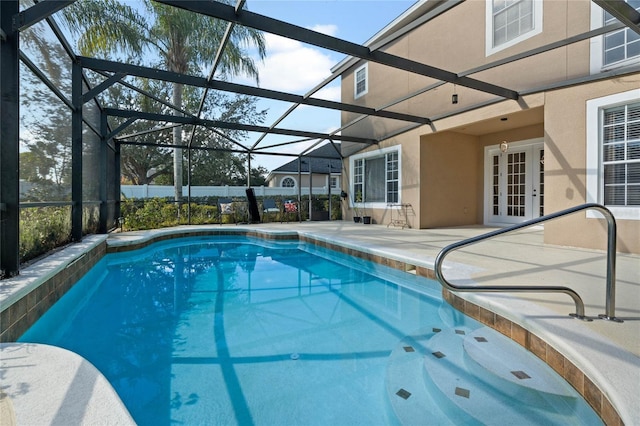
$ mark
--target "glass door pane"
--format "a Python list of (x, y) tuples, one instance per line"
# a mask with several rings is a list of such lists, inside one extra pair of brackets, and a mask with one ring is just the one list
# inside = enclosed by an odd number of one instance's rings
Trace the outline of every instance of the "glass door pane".
[(507, 186), (506, 217), (520, 217), (522, 218), (526, 216), (526, 177), (527, 169), (526, 152), (507, 153), (507, 173), (506, 171)]

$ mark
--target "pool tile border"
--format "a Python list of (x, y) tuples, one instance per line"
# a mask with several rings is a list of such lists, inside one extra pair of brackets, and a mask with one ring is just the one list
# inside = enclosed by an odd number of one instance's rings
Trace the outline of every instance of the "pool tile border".
[[(29, 291), (26, 295), (20, 298), (0, 312), (0, 342), (13, 342), (36, 321), (86, 273), (106, 254), (137, 250), (156, 242), (194, 236), (239, 236), (254, 237), (274, 241), (300, 241), (346, 254), (406, 272), (413, 271), (420, 276), (435, 279), (434, 269), (363, 250), (324, 240), (295, 231), (273, 232), (243, 229), (211, 229), (203, 230), (176, 229), (142, 234), (133, 240), (105, 241), (95, 246)], [(589, 378), (586, 374), (556, 349), (541, 338), (518, 324), (488, 309), (466, 300), (443, 287), (442, 292), (444, 300), (457, 310), (498, 331), (513, 340), (548, 364), (581, 394), (607, 426), (623, 426), (624, 422), (604, 393)]]
[(47, 264), (51, 262), (36, 263), (30, 267), (45, 271), (40, 278), (32, 279), (20, 276), (4, 281), (3, 284), (8, 285), (14, 284), (18, 289), (15, 294), (3, 299), (0, 314), (0, 343), (14, 342), (69, 290), (74, 286), (76, 282), (90, 270), (106, 253), (107, 249), (106, 238), (102, 238), (100, 242), (91, 245), (81, 254), (67, 261), (63, 261), (54, 266)]

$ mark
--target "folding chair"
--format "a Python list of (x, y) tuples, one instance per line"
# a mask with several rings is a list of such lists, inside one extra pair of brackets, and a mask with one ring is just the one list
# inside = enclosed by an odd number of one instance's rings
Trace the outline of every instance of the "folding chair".
[(232, 198), (219, 198), (217, 202), (219, 222), (221, 226), (223, 215), (233, 215), (235, 220), (235, 211)]
[(295, 218), (298, 214), (298, 205), (296, 201), (292, 200), (287, 200), (283, 202), (283, 214), (281, 218), (281, 224), (283, 221), (286, 215), (287, 219), (293, 214)]

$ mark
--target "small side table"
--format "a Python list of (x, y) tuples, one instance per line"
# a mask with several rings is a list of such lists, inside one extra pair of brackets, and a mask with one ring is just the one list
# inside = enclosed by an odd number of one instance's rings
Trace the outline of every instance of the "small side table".
[[(410, 228), (410, 226), (408, 223), (408, 216), (407, 211), (412, 205), (408, 203), (388, 203), (387, 207), (391, 209), (390, 221), (387, 227), (391, 226), (405, 228), (405, 227)], [(394, 211), (397, 211), (397, 217), (394, 217)]]

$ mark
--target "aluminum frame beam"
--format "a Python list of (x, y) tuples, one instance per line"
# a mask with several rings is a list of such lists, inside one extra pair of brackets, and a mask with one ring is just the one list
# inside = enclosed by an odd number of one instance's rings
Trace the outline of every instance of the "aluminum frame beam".
[(125, 118), (134, 118), (152, 121), (196, 125), (201, 125), (207, 127), (219, 128), (252, 132), (267, 132), (282, 135), (302, 137), (308, 137), (314, 139), (333, 139), (361, 143), (376, 143), (376, 140), (351, 136), (333, 135), (323, 133), (285, 129), (278, 128), (270, 129), (270, 127), (226, 122), (215, 120), (199, 119), (195, 117), (187, 117), (144, 112), (109, 108), (104, 108), (107, 115)]
[[(229, 22), (226, 28), (221, 41), (216, 52), (211, 69), (209, 73), (208, 80), (210, 81), (214, 79), (215, 73), (221, 61), (222, 56), (230, 38), (235, 25), (234, 23)], [(205, 88), (204, 92), (201, 97), (196, 115), (200, 119), (203, 110), (209, 89)], [(236, 11), (241, 10), (244, 6), (247, 0), (238, 0), (235, 7)], [(194, 127), (191, 132), (188, 144), (189, 148), (193, 143), (196, 129)], [(189, 172), (189, 177), (191, 176), (191, 172)]]
[(0, 277), (11, 277), (19, 274), (19, 214), (20, 210), (19, 183), (19, 96), (20, 92), (19, 75), (19, 32), (13, 28), (12, 18), (19, 10), (18, 0), (1, 0), (0, 5), (0, 26), (6, 37), (0, 44), (0, 169), (2, 173), (0, 177)]
[(72, 129), (71, 165), (72, 169), (71, 194), (72, 203), (71, 224), (71, 235), (72, 241), (81, 241), (82, 237), (83, 213), (83, 142), (82, 128), (83, 110), (83, 102), (82, 97), (83, 85), (82, 66), (76, 61), (72, 63), (72, 102), (74, 106), (72, 113), (71, 125)]
[(302, 96), (283, 92), (244, 85), (214, 79), (210, 80), (205, 78), (134, 65), (79, 56), (78, 59), (83, 67), (87, 69), (117, 73), (122, 73), (132, 76), (152, 79), (229, 92), (287, 102), (295, 103), (324, 108), (382, 117), (392, 119), (427, 124), (431, 121), (427, 118), (413, 115), (380, 110), (362, 106)]
[(232, 6), (213, 1), (206, 2), (195, 0), (157, 0), (158, 2), (215, 18), (221, 19), (241, 25), (320, 47), (406, 71), (414, 73), (500, 96), (508, 99), (517, 100), (519, 96), (517, 91), (495, 85), (468, 77), (461, 77), (454, 73), (449, 71), (380, 51), (373, 51), (367, 47), (265, 16), (244, 10), (236, 12)]
[[(214, 147), (200, 146), (198, 147), (192, 147), (193, 150), (215, 151), (243, 154), (247, 154), (247, 151), (238, 149)], [(118, 142), (118, 146), (122, 145), (139, 146), (158, 147), (158, 144), (153, 142), (141, 142), (135, 141), (123, 140)], [(299, 158), (301, 154), (282, 152), (258, 152), (251, 155), (262, 155)], [(306, 158), (333, 159), (337, 159), (334, 157), (309, 155), (305, 155)], [(169, 144), (161, 146), (168, 148), (184, 148), (184, 146)]]
[(640, 13), (629, 4), (623, 0), (591, 0), (622, 23), (635, 32), (640, 35)]
[(13, 22), (14, 29), (18, 31), (22, 31), (54, 14), (58, 11), (75, 2), (77, 0), (42, 0), (25, 10), (14, 15)]

